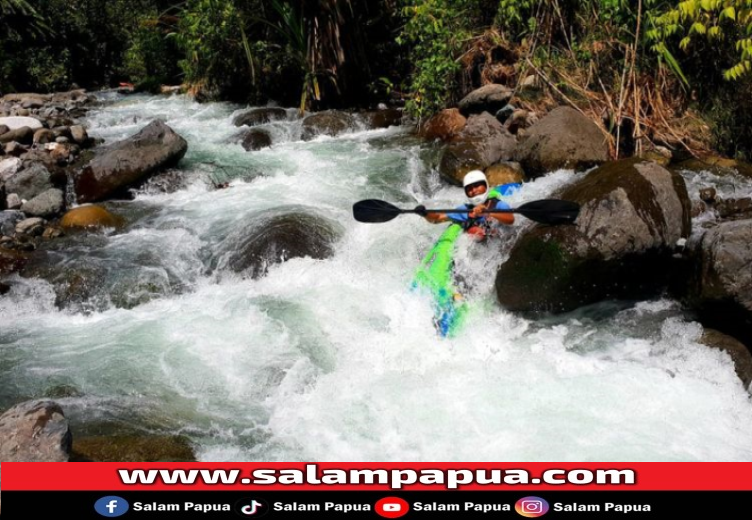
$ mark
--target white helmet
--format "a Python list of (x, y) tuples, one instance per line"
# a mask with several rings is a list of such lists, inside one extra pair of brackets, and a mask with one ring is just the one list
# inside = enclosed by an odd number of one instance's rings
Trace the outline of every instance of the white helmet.
[[(472, 170), (465, 175), (463, 181), (463, 188), (471, 204), (476, 205), (482, 204), (487, 200), (488, 194), (488, 183), (485, 174), (479, 170)], [(484, 191), (481, 195), (472, 196), (468, 195), (468, 187), (477, 185), (482, 183), (485, 187)]]

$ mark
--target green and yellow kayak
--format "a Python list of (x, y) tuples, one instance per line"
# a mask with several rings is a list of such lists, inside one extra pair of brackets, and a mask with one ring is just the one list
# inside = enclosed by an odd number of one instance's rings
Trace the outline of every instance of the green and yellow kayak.
[(456, 241), (463, 232), (462, 226), (454, 223), (449, 225), (423, 259), (413, 279), (412, 285), (413, 289), (426, 291), (432, 295), (434, 303), (434, 323), (440, 335), (446, 337), (452, 337), (460, 327), (467, 312), (467, 304), (456, 289), (453, 273), (453, 258)]

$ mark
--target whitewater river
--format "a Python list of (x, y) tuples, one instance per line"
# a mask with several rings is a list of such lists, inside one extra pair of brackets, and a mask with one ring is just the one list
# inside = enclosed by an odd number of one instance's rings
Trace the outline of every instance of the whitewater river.
[[(89, 133), (111, 143), (134, 134), (154, 118), (162, 118), (190, 143), (180, 166), (186, 185), (174, 193), (144, 192), (131, 201), (110, 202), (106, 207), (128, 219), (125, 229), (104, 234), (60, 239), (50, 255), (55, 265), (100, 273), (89, 298), (60, 310), (52, 284), (40, 279), (12, 278), (12, 291), (0, 300), (0, 409), (67, 389), (58, 397), (75, 436), (140, 432), (186, 435), (204, 461), (752, 461), (752, 404), (727, 355), (699, 344), (702, 328), (671, 299), (604, 303), (563, 316), (534, 321), (498, 308), (493, 290), (494, 274), (504, 256), (461, 238), (457, 267), (468, 284), (467, 297), (473, 308), (467, 325), (454, 339), (440, 339), (433, 328), (431, 302), (408, 288), (417, 264), (444, 228), (407, 214), (383, 224), (362, 224), (352, 218), (352, 203), (364, 198), (383, 199), (402, 206), (452, 207), (463, 200), (461, 189), (441, 184), (435, 171), (437, 148), (410, 136), (405, 129), (357, 130), (338, 137), (301, 142), (299, 121), (269, 123), (275, 145), (250, 153), (227, 140), (238, 131), (231, 118), (246, 106), (195, 103), (187, 97), (110, 96), (111, 104), (89, 114)], [(330, 222), (338, 236), (331, 259), (296, 258), (270, 267), (267, 275), (254, 280), (216, 268), (247, 227), (264, 214), (277, 210), (305, 211)], [(527, 184), (509, 200), (514, 205), (545, 197), (572, 179), (571, 172), (559, 171)], [(507, 252), (519, 232), (531, 222), (521, 217), (505, 237)], [(688, 173), (690, 192), (709, 177)], [(227, 190), (212, 186), (229, 181)]]

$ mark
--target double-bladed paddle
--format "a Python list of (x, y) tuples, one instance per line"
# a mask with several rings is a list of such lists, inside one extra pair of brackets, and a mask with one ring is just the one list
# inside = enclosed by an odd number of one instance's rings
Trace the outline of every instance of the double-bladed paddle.
[[(558, 224), (572, 224), (579, 214), (580, 205), (571, 201), (552, 199), (544, 199), (526, 203), (516, 208), (487, 210), (482, 214), (505, 213), (517, 213), (537, 222), (553, 225)], [(380, 223), (389, 221), (401, 214), (412, 213), (423, 215), (430, 213), (471, 213), (471, 209), (427, 209), (421, 205), (413, 209), (402, 209), (387, 202), (374, 199), (358, 201), (353, 206), (354, 218), (358, 221), (368, 223)]]

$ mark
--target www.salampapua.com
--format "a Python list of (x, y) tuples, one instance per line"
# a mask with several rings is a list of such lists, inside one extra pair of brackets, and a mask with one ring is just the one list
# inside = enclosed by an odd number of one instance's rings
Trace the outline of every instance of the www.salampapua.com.
[(423, 469), (419, 470), (407, 469), (321, 469), (315, 464), (307, 464), (305, 470), (293, 469), (254, 469), (249, 476), (243, 476), (243, 471), (236, 469), (196, 469), (186, 470), (178, 469), (118, 470), (119, 478), (124, 485), (189, 485), (202, 484), (215, 485), (294, 486), (305, 485), (310, 486), (373, 485), (386, 485), (391, 489), (401, 489), (405, 486), (414, 485), (440, 486), (446, 489), (459, 489), (463, 486), (504, 485), (580, 485), (584, 486), (601, 485), (634, 485), (636, 481), (635, 471), (628, 469), (548, 469), (535, 476), (525, 469)]

